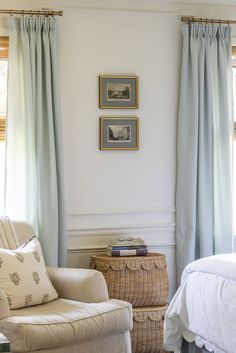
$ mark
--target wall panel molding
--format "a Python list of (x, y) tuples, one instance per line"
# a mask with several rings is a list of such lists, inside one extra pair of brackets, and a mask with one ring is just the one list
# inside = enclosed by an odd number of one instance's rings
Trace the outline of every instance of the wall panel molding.
[(76, 217), (86, 215), (92, 216), (97, 215), (102, 215), (127, 214), (146, 214), (155, 213), (159, 214), (174, 213), (176, 212), (175, 208), (171, 207), (164, 208), (152, 207), (145, 207), (141, 208), (131, 208), (111, 209), (97, 209), (85, 210), (87, 209), (75, 211), (68, 214), (68, 217)]
[(69, 236), (79, 235), (81, 233), (84, 235), (97, 235), (103, 234), (104, 235), (108, 235), (114, 232), (128, 230), (133, 233), (134, 232), (141, 232), (144, 230), (149, 232), (159, 230), (174, 231), (175, 227), (175, 223), (151, 223), (149, 224), (113, 224), (97, 226), (92, 226), (88, 224), (77, 228), (71, 228), (73, 229), (68, 228), (68, 232)]
[(145, 207), (147, 208), (111, 209), (78, 210), (76, 213), (71, 213), (67, 215), (67, 227), (69, 236), (90, 235), (105, 235), (119, 232), (121, 234), (126, 231), (131, 233), (151, 231), (163, 230), (172, 230), (175, 226), (175, 209), (170, 207), (168, 208), (163, 208)]
[(151, 247), (166, 246), (175, 246), (175, 224), (169, 223), (161, 223), (159, 224), (145, 224), (119, 225), (115, 224), (107, 226), (92, 226), (87, 225), (80, 228), (74, 229), (68, 229), (68, 247), (69, 251), (73, 251), (77, 249), (104, 249), (110, 241), (117, 238), (121, 236), (125, 236), (142, 237), (146, 241), (147, 245)]
[(121, 236), (127, 236), (142, 237), (146, 241), (147, 245), (154, 246), (167, 246), (175, 244), (175, 210), (173, 207), (163, 208), (146, 207), (147, 208), (116, 209), (104, 210), (105, 209), (87, 210), (81, 210), (76, 213), (68, 214), (67, 221), (67, 228), (69, 244), (68, 248), (70, 251), (78, 249), (104, 249), (111, 240)]

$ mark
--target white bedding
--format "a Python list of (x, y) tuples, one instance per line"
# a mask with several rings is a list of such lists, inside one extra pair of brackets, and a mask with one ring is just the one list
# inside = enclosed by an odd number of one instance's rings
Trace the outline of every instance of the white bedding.
[(165, 347), (169, 350), (176, 352), (180, 350), (183, 337), (189, 342), (195, 342), (198, 347), (206, 346), (205, 348), (216, 353), (236, 353), (236, 254), (226, 254), (224, 255), (216, 255), (196, 261), (187, 266), (183, 273), (180, 287), (171, 302), (166, 313), (164, 325), (164, 333)]

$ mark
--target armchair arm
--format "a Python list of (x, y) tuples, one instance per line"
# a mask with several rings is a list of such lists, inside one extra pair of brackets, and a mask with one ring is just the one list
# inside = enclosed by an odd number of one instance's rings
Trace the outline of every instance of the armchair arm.
[(10, 316), (10, 310), (7, 298), (3, 290), (0, 289), (0, 319), (3, 319)]
[(109, 299), (108, 292), (104, 276), (103, 277), (102, 273), (95, 270), (86, 269), (64, 268), (60, 268), (48, 267), (47, 269), (51, 280), (60, 298), (62, 298), (80, 301), (82, 302), (93, 303), (104, 301)]

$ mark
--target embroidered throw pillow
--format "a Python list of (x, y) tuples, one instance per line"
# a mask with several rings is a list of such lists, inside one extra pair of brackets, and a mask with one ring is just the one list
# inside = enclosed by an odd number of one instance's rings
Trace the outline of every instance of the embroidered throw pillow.
[(50, 280), (45, 264), (40, 244), (36, 236), (35, 236), (22, 246), (14, 250), (0, 249), (0, 289), (4, 291), (9, 303), (10, 309), (13, 309), (30, 306), (45, 303), (56, 299), (58, 295)]

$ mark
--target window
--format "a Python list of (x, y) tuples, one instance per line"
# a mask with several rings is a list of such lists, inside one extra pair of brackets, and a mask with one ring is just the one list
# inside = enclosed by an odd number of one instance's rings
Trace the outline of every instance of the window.
[(6, 120), (7, 98), (7, 85), (8, 63), (8, 53), (9, 41), (8, 37), (2, 36), (0, 39), (0, 214), (4, 214), (4, 201), (5, 167), (5, 157), (6, 135)]

